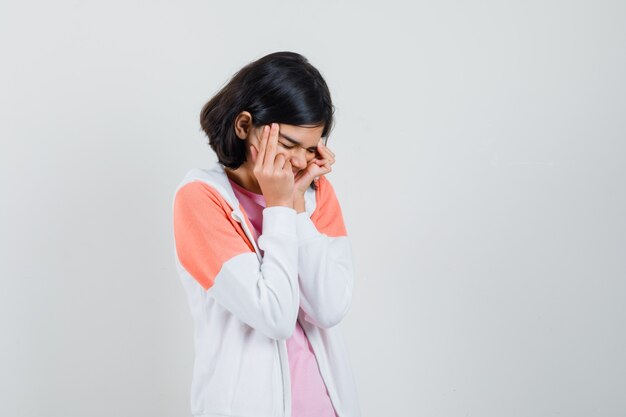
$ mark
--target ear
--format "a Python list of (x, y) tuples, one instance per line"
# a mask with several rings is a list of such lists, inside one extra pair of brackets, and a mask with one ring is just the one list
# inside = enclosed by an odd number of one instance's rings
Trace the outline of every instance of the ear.
[(243, 111), (237, 115), (234, 122), (234, 130), (236, 135), (239, 139), (246, 140), (250, 134), (253, 127), (252, 120), (252, 115), (247, 111)]

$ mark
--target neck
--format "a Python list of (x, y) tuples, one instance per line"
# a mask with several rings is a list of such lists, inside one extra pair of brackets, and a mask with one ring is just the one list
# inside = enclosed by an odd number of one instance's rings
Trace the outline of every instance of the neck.
[(233, 170), (227, 167), (224, 168), (227, 175), (230, 179), (243, 188), (254, 193), (262, 194), (262, 190), (261, 190), (257, 180), (251, 172), (243, 163), (239, 168)]

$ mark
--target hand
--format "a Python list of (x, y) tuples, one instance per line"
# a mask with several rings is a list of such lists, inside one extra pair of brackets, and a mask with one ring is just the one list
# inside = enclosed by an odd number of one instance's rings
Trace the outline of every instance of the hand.
[(291, 163), (287, 160), (283, 154), (277, 152), (278, 135), (279, 127), (277, 123), (272, 123), (271, 127), (267, 126), (263, 127), (260, 143), (260, 148), (258, 152), (254, 146), (250, 147), (251, 155), (254, 165), (253, 172), (256, 177), (266, 201), (266, 207), (278, 205), (293, 207), (294, 176)]
[(294, 195), (303, 195), (310, 185), (314, 178), (328, 173), (332, 171), (331, 165), (335, 163), (335, 154), (328, 148), (324, 144), (322, 138), (317, 147), (318, 154), (322, 156), (322, 159), (315, 158), (308, 164), (306, 168), (301, 171), (295, 176), (294, 183)]

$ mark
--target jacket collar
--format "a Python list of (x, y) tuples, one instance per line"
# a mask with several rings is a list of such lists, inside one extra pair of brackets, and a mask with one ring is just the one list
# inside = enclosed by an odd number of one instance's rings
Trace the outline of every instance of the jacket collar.
[[(215, 188), (224, 198), (236, 214), (242, 216), (238, 200), (235, 194), (224, 167), (219, 161), (215, 161), (207, 168), (193, 168), (188, 172), (179, 187), (189, 182), (196, 180), (201, 180)], [(314, 211), (316, 205), (315, 190), (309, 187), (305, 193), (305, 205), (309, 218)]]

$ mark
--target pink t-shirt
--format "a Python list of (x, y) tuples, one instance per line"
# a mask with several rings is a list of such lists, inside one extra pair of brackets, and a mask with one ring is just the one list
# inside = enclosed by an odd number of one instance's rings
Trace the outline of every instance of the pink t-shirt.
[[(296, 329), (290, 338), (286, 340), (291, 380), (292, 402), (292, 417), (338, 417), (332, 405), (325, 385), (321, 376), (315, 355), (309, 342), (299, 322), (296, 320)], [(255, 242), (262, 233), (263, 210), (266, 206), (265, 199), (262, 194), (257, 194), (247, 190), (228, 178), (234, 191), (250, 221), (253, 227)]]

